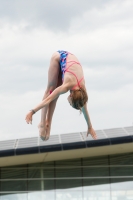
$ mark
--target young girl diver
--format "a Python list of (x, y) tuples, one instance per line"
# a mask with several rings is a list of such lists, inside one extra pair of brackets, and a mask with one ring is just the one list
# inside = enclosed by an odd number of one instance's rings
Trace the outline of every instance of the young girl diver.
[(70, 95), (68, 97), (68, 101), (70, 105), (74, 108), (83, 112), (84, 117), (86, 121), (88, 127), (87, 132), (87, 137), (90, 133), (94, 140), (95, 139), (97, 138), (96, 134), (92, 126), (89, 115), (88, 111), (87, 106), (88, 97), (85, 85), (85, 81), (82, 67), (79, 62), (75, 55), (72, 54), (66, 51), (56, 51), (52, 56), (48, 72), (48, 82), (46, 90), (43, 99), (41, 103), (31, 110), (30, 110), (26, 116), (26, 122), (31, 124), (32, 122), (32, 118), (33, 114), (34, 114), (41, 109), (42, 109), (41, 114), (41, 120), (38, 126), (41, 139), (44, 140), (48, 140), (50, 136), (50, 132), (52, 119), (53, 115), (56, 105), (57, 100), (60, 95), (70, 91)]

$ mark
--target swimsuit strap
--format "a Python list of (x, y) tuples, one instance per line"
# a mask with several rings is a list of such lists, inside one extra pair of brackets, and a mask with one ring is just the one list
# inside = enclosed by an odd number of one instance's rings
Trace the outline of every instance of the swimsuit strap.
[(78, 79), (75, 73), (71, 71), (68, 70), (66, 71), (74, 75), (77, 80), (78, 83)]
[(67, 61), (66, 64), (68, 63), (72, 63), (65, 69), (64, 73), (65, 72), (74, 64), (79, 64), (80, 66), (82, 65), (78, 62), (74, 61)]
[[(67, 55), (69, 54), (74, 55), (69, 52), (61, 50), (57, 51), (60, 53), (60, 64), (62, 72), (62, 80), (64, 76), (65, 71), (66, 72), (68, 72), (74, 75), (76, 79), (78, 84), (75, 85), (72, 89), (78, 86), (80, 87), (80, 83), (83, 79), (83, 76), (79, 81), (77, 75), (73, 72), (68, 70), (72, 65), (77, 64), (81, 66), (82, 67), (80, 63), (76, 61), (70, 60), (72, 61), (67, 61), (68, 56)], [(70, 64), (66, 69), (66, 64), (67, 64), (70, 63)], [(50, 92), (51, 94), (51, 91)]]
[(83, 76), (78, 82), (77, 80), (78, 84), (76, 84), (72, 89), (73, 91), (75, 87), (79, 86), (80, 88), (80, 83), (84, 78)]
[(73, 72), (68, 70), (64, 72), (68, 72), (74, 75), (76, 79), (78, 84), (75, 85), (72, 89), (72, 91), (75, 87), (79, 86), (80, 88), (80, 83), (84, 78), (83, 76), (79, 81), (77, 75)]
[(80, 66), (82, 65), (78, 62), (74, 61), (69, 61), (66, 63), (72, 63), (64, 70), (64, 74), (66, 72), (68, 72), (74, 75), (76, 79), (78, 84), (75, 85), (72, 89), (73, 89), (78, 86), (80, 87), (80, 83), (83, 79), (83, 76), (79, 81), (77, 76), (74, 72), (67, 70), (74, 64), (79, 64)]

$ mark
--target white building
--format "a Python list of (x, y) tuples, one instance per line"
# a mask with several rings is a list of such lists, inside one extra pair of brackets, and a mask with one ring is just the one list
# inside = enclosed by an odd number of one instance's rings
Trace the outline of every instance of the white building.
[(98, 140), (94, 140), (89, 136), (87, 139), (85, 133), (76, 133), (57, 135), (51, 136), (49, 140), (42, 142), (39, 137), (12, 140), (8, 141), (0, 141), (0, 200), (46, 200), (44, 199), (53, 200), (133, 200), (133, 127), (126, 127), (122, 128), (116, 128), (96, 131), (98, 136)]

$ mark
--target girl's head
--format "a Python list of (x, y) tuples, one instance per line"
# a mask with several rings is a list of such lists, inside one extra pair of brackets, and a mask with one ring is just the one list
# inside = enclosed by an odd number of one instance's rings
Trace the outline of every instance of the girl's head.
[(85, 89), (81, 87), (79, 90), (73, 90), (69, 92), (71, 92), (69, 96), (68, 97), (68, 101), (72, 107), (76, 109), (81, 111), (81, 109), (85, 104), (88, 100), (88, 96), (86, 91)]

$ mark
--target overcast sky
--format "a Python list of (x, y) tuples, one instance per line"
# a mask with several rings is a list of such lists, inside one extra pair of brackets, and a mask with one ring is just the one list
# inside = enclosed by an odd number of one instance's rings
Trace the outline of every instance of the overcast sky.
[[(54, 1), (50, 0), (0, 0), (0, 94), (0, 140), (8, 140), (14, 138), (31, 137), (38, 136), (37, 126), (40, 120), (40, 112), (35, 114), (33, 120), (33, 125), (27, 125), (25, 121), (25, 116), (29, 110), (41, 101), (47, 84), (47, 72), (49, 65), (49, 61), (54, 51), (61, 50), (66, 50), (76, 55), (83, 66), (86, 81), (86, 85), (89, 95), (88, 108), (93, 126), (95, 130), (129, 126), (133, 125), (133, 0), (69, 0), (65, 1), (59, 0)], [(59, 134), (86, 131), (87, 126), (83, 116), (77, 111), (71, 108), (66, 99), (68, 95), (67, 93), (59, 98), (53, 120), (51, 134)]]

